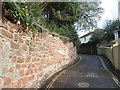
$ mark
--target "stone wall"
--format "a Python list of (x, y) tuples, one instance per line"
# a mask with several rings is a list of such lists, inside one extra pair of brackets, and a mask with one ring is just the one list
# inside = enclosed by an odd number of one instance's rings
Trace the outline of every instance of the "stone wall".
[(73, 63), (77, 56), (76, 55), (76, 49), (71, 42), (69, 43), (64, 44), (62, 40), (58, 37), (53, 36), (50, 34), (45, 32), (41, 34), (39, 33), (35, 34), (35, 36), (36, 37), (32, 38), (32, 33), (30, 32), (26, 33), (20, 30), (23, 28), (18, 27), (15, 25), (7, 21), (3, 23), (4, 28), (2, 27), (0, 27), (0, 88), (36, 88), (40, 87), (42, 83), (46, 80), (52, 75), (63, 68), (72, 63)]

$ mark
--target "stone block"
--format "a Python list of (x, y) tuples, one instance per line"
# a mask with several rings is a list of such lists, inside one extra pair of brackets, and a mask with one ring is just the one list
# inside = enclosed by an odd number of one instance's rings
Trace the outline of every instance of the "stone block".
[(5, 39), (4, 42), (4, 49), (6, 50), (10, 49), (10, 40), (9, 39)]
[(27, 51), (28, 50), (28, 46), (24, 44), (22, 47), (23, 50)]
[(19, 33), (15, 33), (14, 36), (14, 41), (19, 41)]
[(29, 51), (21, 51), (21, 55), (22, 57), (26, 57), (29, 56)]
[(22, 82), (22, 80), (18, 80), (16, 83), (15, 87), (17, 88), (21, 88)]
[(0, 50), (4, 49), (3, 48), (3, 44), (0, 40)]
[(19, 71), (15, 71), (13, 74), (13, 76), (14, 82), (18, 81), (19, 78), (20, 80), (20, 75)]
[(26, 58), (20, 57), (17, 58), (17, 63), (24, 63), (25, 59)]
[(4, 85), (8, 85), (11, 84), (12, 81), (10, 77), (5, 77), (4, 80)]
[(11, 48), (15, 49), (19, 49), (19, 44), (11, 40), (10, 45), (11, 43)]
[(24, 43), (24, 42), (23, 38), (19, 36), (19, 41), (20, 43)]
[(13, 34), (7, 30), (3, 29), (2, 30), (2, 35), (3, 35), (11, 39), (13, 38)]
[(5, 77), (8, 72), (8, 68), (2, 68), (2, 75), (1, 76)]
[(2, 62), (0, 62), (0, 77), (2, 77), (2, 70), (3, 72), (2, 67)]
[(0, 90), (3, 88), (4, 81), (2, 77), (0, 77)]

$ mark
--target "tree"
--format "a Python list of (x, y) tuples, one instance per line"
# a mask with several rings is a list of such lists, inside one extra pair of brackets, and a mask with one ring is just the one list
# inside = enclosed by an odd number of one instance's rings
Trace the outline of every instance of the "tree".
[(106, 21), (105, 28), (104, 26), (106, 34), (105, 38), (108, 42), (114, 39), (114, 31), (116, 30), (120, 30), (120, 20), (118, 19), (114, 20), (113, 21), (111, 20)]
[(58, 34), (66, 37), (70, 39), (68, 40), (71, 41), (75, 44), (73, 45), (80, 46), (77, 44), (81, 44), (79, 42), (79, 39), (74, 27), (74, 23), (77, 22), (78, 22), (80, 27), (82, 28), (91, 27), (95, 26), (96, 20), (98, 17), (99, 19), (99, 15), (102, 11), (102, 10), (99, 6), (100, 3), (96, 2), (76, 2), (38, 2), (40, 3), (32, 2), (26, 2), (22, 3), (18, 2), (7, 2), (6, 4), (5, 2), (5, 7), (7, 7), (6, 9), (9, 13), (14, 19), (15, 23), (19, 21), (21, 21), (19, 22), (25, 26), (25, 27), (34, 29), (35, 31), (36, 29), (36, 24), (39, 25), (43, 25), (43, 26), (48, 28), (49, 31), (58, 33)]
[(83, 29), (88, 30), (89, 30), (89, 29), (97, 26), (97, 19), (98, 21), (101, 17), (102, 12), (103, 14), (103, 7), (102, 9), (99, 5), (102, 3), (98, 2), (80, 2), (80, 6), (81, 12), (79, 21), (76, 23), (78, 24), (80, 29), (85, 30)]
[(114, 31), (120, 29), (120, 20), (118, 19), (114, 20), (110, 20), (106, 21), (106, 23), (104, 27), (107, 32), (107, 30), (110, 31)]
[(104, 27), (106, 29), (97, 29), (93, 32), (91, 40), (91, 42), (100, 43), (104, 41), (108, 42), (109, 44), (110, 42), (110, 41), (114, 40), (114, 31), (119, 30), (120, 30), (120, 20), (118, 19), (114, 20), (110, 20), (106, 21), (106, 23)]
[(99, 4), (101, 3), (97, 2), (46, 2), (44, 3), (43, 4), (43, 8), (42, 6), (43, 10), (42, 10), (44, 17), (45, 15), (49, 22), (51, 21), (55, 21), (54, 22), (58, 23), (58, 25), (65, 24), (63, 25), (70, 24), (74, 24), (76, 21), (77, 23), (82, 29), (85, 28), (90, 27), (88, 28), (96, 26), (96, 22), (98, 18), (99, 20), (100, 16), (100, 15), (103, 11), (103, 9), (99, 7)]
[(96, 43), (97, 44), (103, 41), (104, 41), (105, 33), (106, 32), (102, 29), (96, 29), (92, 34), (92, 36), (90, 40), (90, 42)]
[[(97, 19), (101, 18), (100, 17), (100, 15), (98, 14), (102, 13), (103, 9), (99, 7), (99, 4), (101, 3), (95, 2), (89, 2), (91, 3), (85, 2), (81, 2), (77, 3), (73, 2), (51, 2), (53, 3), (49, 2), (45, 2), (44, 4), (43, 2), (43, 11), (42, 9), (43, 14), (46, 19), (48, 23), (54, 23), (57, 25), (54, 25), (59, 27), (55, 30), (55, 32), (59, 32), (62, 35), (67, 36), (70, 40), (71, 41), (77, 46), (79, 47), (80, 43), (79, 38), (78, 40), (78, 36), (76, 32), (75, 30), (74, 32), (75, 27), (74, 29), (74, 24), (76, 21), (81, 29), (85, 28), (89, 27), (88, 28), (96, 26), (95, 24), (96, 24)], [(66, 27), (66, 29), (60, 29), (58, 28), (63, 28), (61, 27)], [(52, 28), (51, 26), (53, 25), (50, 25), (50, 28)]]

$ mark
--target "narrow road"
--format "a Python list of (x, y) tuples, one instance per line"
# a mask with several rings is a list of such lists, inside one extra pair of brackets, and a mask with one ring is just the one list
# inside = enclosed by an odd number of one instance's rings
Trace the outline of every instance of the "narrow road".
[(80, 57), (79, 61), (75, 64), (65, 70), (61, 72), (53, 79), (49, 83), (46, 87), (47, 89), (48, 90), (51, 88), (119, 88), (118, 84), (114, 81), (110, 73), (105, 70), (104, 66), (101, 61), (97, 56), (93, 55), (81, 55), (78, 57)]

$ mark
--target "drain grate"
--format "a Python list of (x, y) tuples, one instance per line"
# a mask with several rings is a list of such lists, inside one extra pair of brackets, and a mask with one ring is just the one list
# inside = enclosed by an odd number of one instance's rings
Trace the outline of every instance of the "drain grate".
[(90, 84), (86, 82), (79, 82), (78, 85), (78, 87), (82, 88), (86, 88), (90, 86)]

